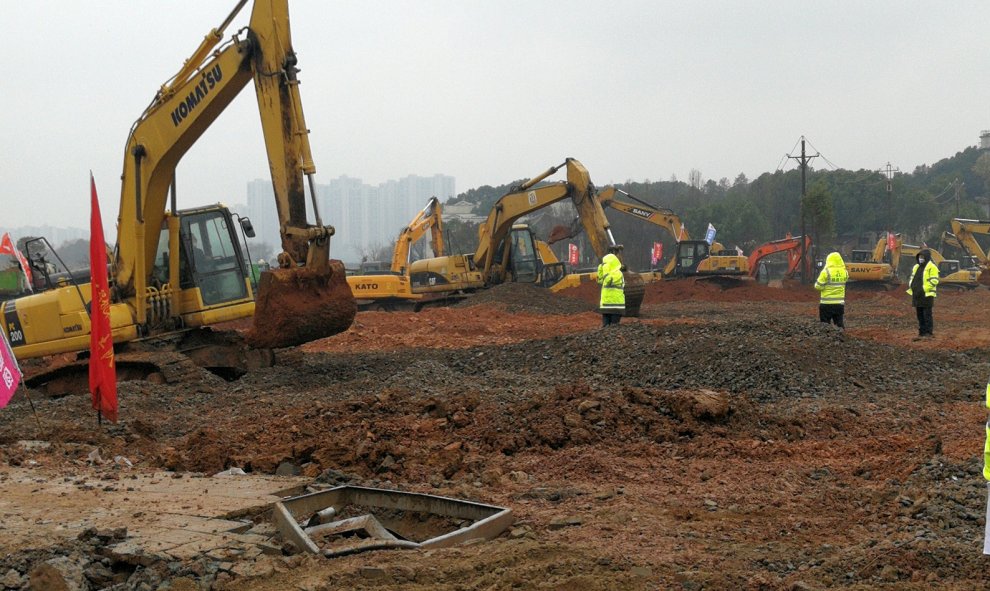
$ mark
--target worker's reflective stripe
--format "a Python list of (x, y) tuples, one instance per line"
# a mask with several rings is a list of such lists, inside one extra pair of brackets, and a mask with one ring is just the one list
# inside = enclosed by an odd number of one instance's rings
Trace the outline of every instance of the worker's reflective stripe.
[[(844, 305), (844, 300), (845, 286), (848, 276), (844, 269), (831, 269), (827, 266), (819, 276), (816, 281), (815, 286), (821, 293), (820, 298), (820, 304), (825, 305), (835, 305), (839, 304)], [(832, 270), (836, 271), (836, 277), (832, 276)]]

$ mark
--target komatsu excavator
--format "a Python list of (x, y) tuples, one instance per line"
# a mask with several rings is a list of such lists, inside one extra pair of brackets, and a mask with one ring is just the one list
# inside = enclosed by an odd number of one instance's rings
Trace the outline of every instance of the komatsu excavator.
[[(223, 43), (224, 30), (248, 1), (241, 0), (218, 28), (212, 29), (181, 69), (159, 89), (128, 135), (124, 156), (115, 257), (111, 266), (112, 302), (110, 316), (114, 343), (121, 346), (153, 341), (154, 347), (172, 343), (184, 352), (203, 347), (203, 336), (212, 330), (191, 330), (253, 315), (254, 325), (247, 337), (252, 346), (262, 350), (298, 344), (347, 330), (357, 309), (346, 283), (342, 264), (329, 258), (329, 242), (335, 228), (322, 223), (314, 198), (315, 225), (306, 221), (305, 176), (312, 196), (314, 167), (300, 99), (297, 58), (291, 44), (287, 0), (255, 0), (249, 24)], [(270, 167), (284, 251), (278, 257), (280, 268), (262, 274), (257, 295), (253, 291), (231, 213), (222, 204), (183, 210), (177, 209), (174, 179), (179, 160), (248, 83), (253, 79)], [(84, 350), (89, 348), (91, 290), (88, 283), (59, 288), (4, 303), (3, 326), (19, 359)], [(193, 332), (196, 344), (183, 348)]]
[[(474, 255), (460, 255), (419, 260), (410, 265), (415, 290), (424, 285), (437, 290), (449, 290), (456, 287), (469, 270), (478, 270), (484, 287), (507, 282), (546, 284), (543, 262), (539, 256), (536, 241), (528, 226), (515, 224), (521, 217), (569, 198), (577, 210), (581, 225), (588, 236), (593, 250), (599, 258), (613, 251), (622, 260), (622, 247), (615, 242), (587, 170), (580, 162), (568, 157), (564, 162), (512, 188), (496, 202), (486, 220), (479, 228), (479, 243)], [(637, 316), (646, 288), (638, 274), (626, 272), (626, 316)], [(537, 186), (562, 168), (566, 168), (567, 180)]]
[[(712, 280), (726, 287), (740, 284), (740, 280), (748, 277), (750, 271), (747, 258), (734, 251), (728, 251), (718, 242), (709, 243), (703, 240), (691, 240), (686, 229), (678, 216), (669, 209), (657, 208), (615, 187), (607, 187), (598, 195), (601, 205), (661, 227), (669, 232), (677, 244), (676, 252), (665, 267), (663, 273), (664, 278), (674, 278), (693, 277), (706, 280)], [(623, 195), (628, 201), (616, 199), (617, 194)]]

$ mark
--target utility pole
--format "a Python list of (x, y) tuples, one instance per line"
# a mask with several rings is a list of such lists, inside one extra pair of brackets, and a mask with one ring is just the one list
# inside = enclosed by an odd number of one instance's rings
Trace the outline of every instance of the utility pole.
[(806, 236), (807, 238), (805, 207), (806, 189), (806, 174), (808, 163), (811, 159), (819, 156), (818, 153), (810, 156), (806, 154), (806, 141), (804, 136), (801, 136), (800, 142), (801, 146), (801, 155), (797, 156), (787, 155), (787, 157), (798, 160), (801, 168), (801, 196), (800, 207), (801, 229), (801, 266), (800, 275), (802, 283), (810, 283), (810, 278), (807, 274), (808, 262), (806, 248)]
[(898, 168), (893, 168), (889, 160), (885, 167), (879, 171), (887, 178), (886, 186), (887, 196), (887, 208), (886, 221), (888, 235), (891, 231), (892, 219), (892, 178), (896, 172), (900, 172)]
[(956, 204), (955, 211), (955, 217), (959, 219), (960, 213), (960, 201), (962, 188), (965, 184), (960, 182), (957, 177), (953, 182), (955, 190), (955, 200)]

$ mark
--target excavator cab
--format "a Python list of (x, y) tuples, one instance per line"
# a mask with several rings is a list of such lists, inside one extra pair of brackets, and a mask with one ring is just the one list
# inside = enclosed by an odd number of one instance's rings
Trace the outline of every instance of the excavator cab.
[(693, 275), (698, 273), (698, 266), (701, 262), (709, 257), (710, 251), (710, 246), (706, 241), (700, 240), (681, 240), (677, 245), (675, 275)]
[(524, 225), (513, 226), (510, 235), (510, 245), (508, 261), (508, 269), (512, 275), (514, 282), (535, 283), (540, 273), (541, 262), (537, 254), (535, 241), (529, 227)]
[[(250, 301), (253, 297), (249, 284), (247, 267), (239, 243), (231, 213), (222, 205), (179, 211), (179, 285), (182, 290), (199, 288), (203, 306), (213, 306), (242, 301)], [(163, 223), (152, 275), (161, 285), (169, 282), (169, 231), (167, 223)]]

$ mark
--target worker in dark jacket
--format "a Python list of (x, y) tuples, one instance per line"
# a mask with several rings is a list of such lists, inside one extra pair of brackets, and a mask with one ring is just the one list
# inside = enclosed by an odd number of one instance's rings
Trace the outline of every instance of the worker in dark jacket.
[(919, 326), (919, 334), (915, 340), (933, 337), (933, 309), (937, 286), (939, 282), (939, 273), (938, 268), (931, 260), (931, 255), (929, 249), (922, 249), (916, 256), (917, 263), (913, 267), (910, 278), (907, 293), (912, 296), (912, 304), (916, 309)]

